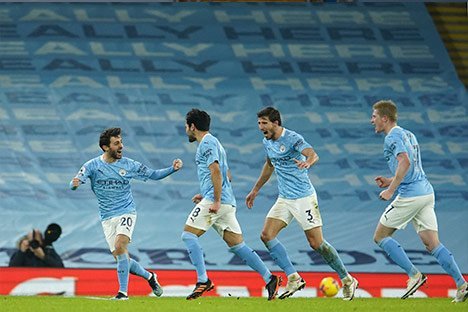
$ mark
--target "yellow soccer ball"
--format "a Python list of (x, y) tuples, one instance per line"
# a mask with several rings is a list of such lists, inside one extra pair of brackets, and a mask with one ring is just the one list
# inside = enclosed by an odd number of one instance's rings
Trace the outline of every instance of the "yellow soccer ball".
[(327, 297), (332, 297), (336, 295), (339, 291), (340, 287), (339, 283), (333, 278), (331, 277), (326, 277), (321, 280), (321, 281), (319, 285), (319, 288), (322, 294)]

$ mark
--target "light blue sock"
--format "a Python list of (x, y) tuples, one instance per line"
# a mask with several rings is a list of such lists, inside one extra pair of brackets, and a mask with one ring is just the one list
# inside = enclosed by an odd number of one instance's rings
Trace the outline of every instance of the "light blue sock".
[(144, 278), (147, 280), (150, 278), (151, 274), (151, 273), (143, 268), (138, 262), (133, 259), (130, 258), (130, 267), (129, 269), (130, 273)]
[(195, 267), (197, 272), (197, 282), (204, 283), (208, 281), (208, 278), (206, 270), (203, 252), (198, 240), (198, 236), (192, 233), (184, 231), (181, 236), (182, 239), (186, 246), (188, 252), (192, 263)]
[(345, 267), (335, 248), (326, 241), (324, 240), (322, 243), (316, 251), (320, 254), (330, 267), (337, 272), (340, 278), (341, 279), (345, 278), (348, 274), (348, 272)]
[(288, 277), (290, 274), (297, 273), (297, 272), (293, 266), (284, 246), (279, 242), (280, 241), (276, 238), (270, 241), (269, 241), (265, 244), (270, 253), (271, 256), (277, 265), (285, 272)]
[(129, 259), (127, 254), (116, 255), (117, 261), (117, 270), (119, 285), (119, 291), (125, 293), (126, 295), (128, 291), (129, 269)]
[(241, 258), (248, 265), (254, 270), (260, 274), (265, 282), (267, 284), (270, 280), (272, 275), (270, 271), (265, 264), (260, 258), (257, 253), (248, 246), (243, 242), (239, 244), (231, 247), (230, 246), (230, 251), (231, 251)]
[(381, 247), (395, 263), (401, 267), (408, 275), (408, 276), (413, 277), (419, 272), (416, 268), (412, 263), (404, 250), (397, 241), (390, 237), (386, 237), (377, 244)]
[(457, 287), (459, 287), (465, 283), (465, 280), (461, 273), (459, 268), (453, 256), (449, 250), (441, 243), (439, 246), (432, 250), (431, 254), (436, 258), (438, 262), (447, 273), (455, 280)]

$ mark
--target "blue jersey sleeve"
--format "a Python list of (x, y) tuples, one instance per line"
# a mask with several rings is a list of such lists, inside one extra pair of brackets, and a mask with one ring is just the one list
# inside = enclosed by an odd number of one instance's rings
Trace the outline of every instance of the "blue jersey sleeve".
[[(75, 177), (79, 179), (81, 184), (85, 184), (87, 179), (91, 176), (93, 168), (92, 162), (90, 161), (89, 161), (83, 165), (75, 176)], [(74, 190), (77, 188), (74, 188), (72, 184), (73, 182), (74, 181), (70, 181), (69, 185), (72, 190)]]
[(153, 172), (149, 178), (153, 180), (159, 180), (164, 178), (168, 176), (176, 171), (172, 166), (166, 168), (157, 170), (153, 170)]
[(146, 181), (149, 179), (155, 180), (159, 180), (164, 178), (175, 172), (174, 168), (172, 166), (165, 168), (157, 170), (155, 170), (137, 161), (133, 160), (132, 159), (132, 163), (133, 169), (135, 173), (134, 178), (140, 180)]
[(311, 148), (311, 145), (305, 141), (303, 137), (300, 134), (294, 133), (295, 134), (291, 136), (293, 149), (301, 153), (304, 149), (309, 148)]
[(385, 143), (388, 147), (388, 151), (392, 154), (395, 159), (400, 153), (407, 152), (406, 148), (402, 139), (399, 137), (395, 135), (390, 135), (385, 138)]
[(209, 167), (212, 163), (217, 162), (219, 163), (219, 158), (220, 158), (219, 154), (218, 149), (214, 140), (207, 140), (201, 144), (201, 153), (206, 160), (206, 166)]
[(130, 160), (131, 162), (131, 169), (134, 173), (133, 178), (140, 180), (146, 181), (150, 178), (154, 171), (154, 170), (143, 164), (139, 162), (134, 160)]

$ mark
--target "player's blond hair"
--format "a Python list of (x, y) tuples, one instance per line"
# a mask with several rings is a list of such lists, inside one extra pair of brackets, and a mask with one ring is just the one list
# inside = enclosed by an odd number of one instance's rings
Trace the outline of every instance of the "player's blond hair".
[(398, 116), (397, 107), (395, 103), (393, 101), (389, 100), (380, 100), (373, 105), (373, 109), (377, 111), (377, 112), (381, 117), (386, 116), (387, 116), (390, 121), (395, 122), (397, 121)]

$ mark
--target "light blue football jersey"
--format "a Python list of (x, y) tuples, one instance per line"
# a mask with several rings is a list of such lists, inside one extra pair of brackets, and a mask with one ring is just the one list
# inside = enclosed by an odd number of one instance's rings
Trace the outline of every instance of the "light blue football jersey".
[(303, 137), (296, 132), (283, 128), (283, 134), (276, 140), (271, 140), (263, 139), (263, 143), (266, 154), (273, 165), (277, 176), (278, 183), (279, 197), (287, 199), (296, 199), (306, 197), (315, 193), (315, 190), (309, 178), (307, 169), (299, 169), (293, 159), (305, 161), (306, 157), (300, 153), (306, 148), (311, 148), (311, 145), (305, 141)]
[(197, 166), (197, 172), (202, 196), (214, 202), (214, 190), (211, 178), (211, 174), (209, 166), (216, 161), (218, 162), (222, 176), (222, 180), (221, 203), (236, 206), (236, 201), (233, 192), (231, 182), (229, 181), (228, 174), (229, 167), (228, 166), (226, 153), (220, 142), (212, 135), (208, 132), (202, 139), (198, 146), (195, 158)]
[(384, 142), (384, 156), (393, 175), (395, 175), (398, 164), (397, 155), (404, 152), (407, 153), (410, 163), (410, 167), (408, 171), (397, 190), (398, 194), (402, 197), (410, 197), (426, 195), (433, 193), (433, 188), (428, 180), (422, 167), (420, 150), (418, 142), (414, 134), (409, 131), (398, 126), (395, 126), (386, 136)]
[(136, 214), (136, 209), (131, 189), (130, 180), (133, 178), (140, 180), (146, 181), (156, 170), (151, 169), (137, 161), (124, 157), (112, 163), (108, 163), (103, 160), (101, 155), (90, 160), (83, 165), (76, 176), (84, 184), (89, 177), (91, 184), (91, 188), (97, 197), (101, 221), (125, 214)]

